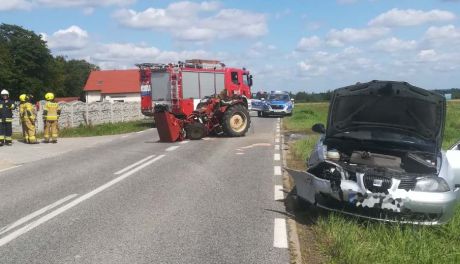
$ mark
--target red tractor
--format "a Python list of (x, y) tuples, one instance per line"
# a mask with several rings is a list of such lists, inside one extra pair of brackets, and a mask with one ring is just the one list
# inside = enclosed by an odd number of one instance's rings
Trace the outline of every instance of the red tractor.
[(210, 97), (203, 100), (191, 114), (187, 116), (170, 112), (167, 105), (156, 105), (154, 115), (156, 126), (160, 137), (160, 141), (167, 142), (173, 142), (182, 140), (186, 138), (196, 140), (212, 134), (217, 135), (223, 135), (237, 137), (245, 135), (249, 128), (251, 122), (249, 113), (246, 107), (244, 98), (240, 96), (234, 96), (234, 97), (222, 99), (218, 97)]

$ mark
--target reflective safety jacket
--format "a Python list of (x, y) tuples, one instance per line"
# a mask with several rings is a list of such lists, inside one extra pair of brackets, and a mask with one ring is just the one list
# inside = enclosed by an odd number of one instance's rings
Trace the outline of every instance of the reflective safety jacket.
[(21, 103), (19, 109), (20, 117), (22, 121), (28, 120), (35, 121), (36, 116), (35, 115), (35, 109), (33, 105), (29, 102), (24, 102), (26, 103)]
[(13, 111), (15, 108), (16, 107), (13, 101), (12, 101), (8, 99), (6, 100), (0, 100), (0, 121), (5, 122), (12, 122), (13, 115)]
[(49, 121), (53, 121), (58, 120), (59, 117), (61, 112), (61, 109), (58, 103), (54, 102), (48, 102), (50, 101), (46, 102), (43, 111), (43, 116), (44, 120)]

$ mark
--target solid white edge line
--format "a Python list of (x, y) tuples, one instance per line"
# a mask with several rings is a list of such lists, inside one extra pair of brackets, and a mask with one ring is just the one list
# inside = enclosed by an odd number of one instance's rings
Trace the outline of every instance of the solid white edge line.
[(166, 156), (165, 155), (161, 155), (157, 157), (112, 180), (109, 182), (81, 196), (67, 204), (53, 211), (30, 223), (18, 229), (4, 237), (0, 239), (0, 247), (10, 242), (16, 238), (22, 235), (55, 217), (74, 207), (84, 201), (99, 193), (130, 176), (140, 170)]
[(168, 152), (173, 151), (179, 148), (179, 146), (171, 146), (167, 148), (166, 151)]
[(1, 235), (7, 232), (16, 227), (21, 225), (38, 216), (56, 207), (77, 196), (79, 194), (71, 194), (57, 201), (38, 210), (6, 226), (0, 229), (0, 235)]
[(114, 173), (116, 175), (122, 174), (123, 173), (140, 164), (148, 160), (149, 159), (153, 158), (156, 155), (151, 155), (147, 157), (128, 166)]
[(274, 188), (274, 199), (275, 201), (284, 200), (284, 196), (283, 187), (282, 185), (275, 185)]
[(10, 170), (16, 168), (23, 166), (21, 165), (16, 165), (14, 166), (0, 170), (0, 172), (2, 172)]
[(275, 176), (279, 176), (283, 174), (282, 173), (281, 166), (274, 166), (274, 174)]
[(279, 153), (275, 153), (274, 155), (274, 159), (275, 161), (279, 161), (280, 159), (280, 154)]
[(287, 234), (286, 225), (286, 220), (283, 218), (275, 218), (274, 231), (274, 239), (273, 246), (276, 248), (288, 248)]

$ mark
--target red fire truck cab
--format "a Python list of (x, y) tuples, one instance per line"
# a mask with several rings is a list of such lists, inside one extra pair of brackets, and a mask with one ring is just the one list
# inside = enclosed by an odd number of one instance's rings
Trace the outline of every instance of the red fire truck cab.
[(189, 60), (175, 64), (165, 64), (149, 63), (137, 64), (140, 70), (141, 86), (141, 109), (143, 114), (147, 116), (152, 116), (155, 103), (169, 105), (172, 112), (176, 114), (188, 115), (194, 111), (200, 100), (207, 96), (213, 96), (219, 94), (225, 89), (228, 96), (237, 95), (243, 96), (248, 107), (248, 101), (251, 97), (252, 75), (245, 69), (229, 68), (219, 61), (205, 60)]

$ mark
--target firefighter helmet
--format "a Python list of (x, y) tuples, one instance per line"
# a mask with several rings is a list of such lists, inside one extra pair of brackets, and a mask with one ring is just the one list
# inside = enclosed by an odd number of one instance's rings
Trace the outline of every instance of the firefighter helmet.
[(22, 94), (19, 96), (19, 100), (22, 102), (24, 102), (28, 100), (29, 99), (27, 95), (26, 94)]
[(7, 90), (3, 89), (1, 92), (2, 97), (4, 95), (5, 95), (9, 96), (9, 92)]
[(45, 99), (48, 101), (50, 101), (54, 99), (54, 94), (50, 92), (49, 92), (45, 94)]

